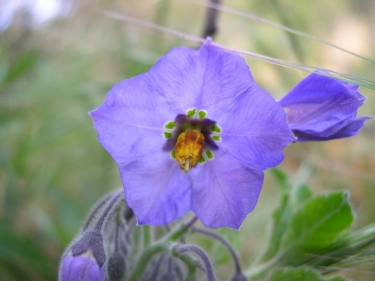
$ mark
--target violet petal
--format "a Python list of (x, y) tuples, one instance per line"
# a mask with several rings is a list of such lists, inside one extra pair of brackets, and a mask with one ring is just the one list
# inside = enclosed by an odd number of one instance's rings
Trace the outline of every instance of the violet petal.
[(284, 111), (274, 99), (266, 92), (257, 85), (255, 83), (249, 90), (244, 92), (229, 104), (223, 114), (227, 118), (221, 123), (217, 123), (223, 128), (222, 137), (222, 141), (218, 143), (219, 149), (222, 149), (233, 157), (255, 169), (263, 170), (278, 165), (284, 158), (282, 150), (291, 142), (295, 139), (289, 127), (286, 122), (286, 116)]
[(296, 131), (295, 134), (297, 137), (299, 142), (312, 141), (323, 141), (344, 138), (349, 137), (357, 135), (359, 131), (363, 126), (365, 121), (369, 119), (372, 119), (372, 117), (366, 116), (365, 117), (355, 118), (350, 118), (342, 122), (340, 128), (333, 134), (327, 137), (322, 137), (315, 135), (311, 135), (301, 132)]
[(222, 151), (215, 151), (215, 159), (212, 161), (208, 161), (204, 164), (192, 170), (190, 177), (194, 180), (194, 184), (192, 188), (192, 197), (191, 201), (192, 209), (196, 215), (206, 227), (217, 228), (225, 226), (238, 229), (248, 213), (251, 212), (256, 205), (263, 181), (263, 171), (250, 169), (248, 166)]
[(177, 162), (170, 158), (170, 154), (163, 151), (159, 151), (151, 156), (142, 157), (126, 165), (120, 166), (119, 169), (124, 188), (125, 196), (128, 205), (134, 212), (140, 225), (144, 224), (161, 225), (168, 223), (184, 215), (190, 211), (190, 189), (191, 183), (186, 174), (180, 168)]

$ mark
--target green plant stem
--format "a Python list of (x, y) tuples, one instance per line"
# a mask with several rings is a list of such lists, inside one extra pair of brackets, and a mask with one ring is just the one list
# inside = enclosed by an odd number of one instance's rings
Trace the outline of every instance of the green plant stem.
[(195, 281), (196, 279), (195, 275), (196, 273), (196, 269), (198, 268), (199, 264), (200, 263), (189, 256), (184, 254), (177, 253), (176, 248), (175, 246), (172, 251), (173, 256), (174, 256), (178, 258), (187, 265), (188, 273), (185, 279), (185, 281)]
[[(143, 272), (147, 266), (148, 263), (153, 256), (157, 254), (166, 249), (172, 249), (172, 241), (176, 241), (178, 239), (187, 232), (192, 225), (197, 221), (197, 217), (193, 217), (187, 224), (182, 224), (174, 229), (173, 231), (169, 233), (158, 241), (157, 242), (148, 244), (147, 248), (145, 248), (138, 261), (136, 266), (130, 276), (129, 281), (136, 281), (140, 279), (143, 274)], [(144, 235), (146, 236), (149, 234), (145, 234), (149, 231), (144, 231)], [(144, 244), (148, 238), (144, 237)], [(150, 233), (150, 240), (151, 238), (151, 231)]]
[(235, 265), (235, 273), (240, 273), (242, 272), (240, 262), (238, 257), (235, 251), (229, 242), (225, 239), (219, 235), (213, 232), (207, 231), (207, 230), (194, 227), (193, 230), (194, 232), (202, 234), (213, 238), (219, 241), (229, 252), (232, 258)]
[(152, 241), (152, 230), (150, 226), (147, 225), (142, 227), (143, 231), (143, 248), (146, 249), (151, 245)]
[(129, 279), (129, 281), (136, 281), (140, 280), (146, 267), (148, 263), (152, 257), (153, 256), (159, 253), (164, 250), (164, 249), (169, 248), (167, 244), (158, 243), (150, 246), (146, 249), (145, 249), (137, 263)]

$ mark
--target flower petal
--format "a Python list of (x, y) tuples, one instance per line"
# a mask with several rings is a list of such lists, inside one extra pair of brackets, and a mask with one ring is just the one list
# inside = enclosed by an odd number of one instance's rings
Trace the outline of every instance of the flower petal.
[(365, 117), (355, 118), (350, 118), (340, 123), (341, 128), (337, 130), (334, 134), (330, 135), (327, 137), (315, 135), (311, 135), (301, 132), (296, 131), (295, 134), (297, 137), (297, 142), (314, 141), (324, 141), (342, 138), (349, 137), (357, 135), (359, 130), (363, 127), (365, 121), (369, 119), (372, 119), (372, 117), (366, 116)]
[(191, 182), (185, 173), (181, 171), (176, 161), (170, 158), (169, 153), (161, 151), (150, 156), (140, 158), (128, 164), (119, 167), (127, 204), (134, 212), (137, 218), (139, 224), (163, 225), (169, 223), (178, 218), (184, 215), (190, 211), (190, 190)]
[(336, 132), (328, 129), (351, 117), (356, 115), (358, 107), (364, 103), (365, 97), (357, 91), (358, 86), (316, 74), (311, 74), (299, 83), (283, 98), (279, 102), (282, 106), (288, 110), (288, 122), (291, 129), (313, 135), (319, 132), (326, 132), (325, 138)]
[(189, 176), (193, 179), (192, 196), (191, 206), (193, 211), (206, 227), (217, 228), (225, 226), (238, 229), (248, 213), (255, 207), (263, 182), (263, 172), (259, 170), (254, 170), (222, 151), (219, 150), (215, 152), (215, 159), (195, 168), (190, 171)]
[(266, 92), (255, 83), (252, 88), (236, 98), (232, 103), (227, 106), (225, 114), (227, 120), (222, 120), (219, 124), (222, 128), (222, 141), (218, 143), (219, 149), (222, 149), (233, 157), (249, 165), (253, 168), (263, 170), (278, 165), (284, 158), (282, 151), (290, 142), (296, 140), (286, 122), (286, 116), (284, 111), (280, 105)]
[(119, 83), (112, 88), (107, 95), (105, 102), (97, 109), (90, 113), (93, 120), (95, 128), (98, 132), (98, 139), (119, 165), (124, 165), (142, 156), (150, 154), (157, 150), (161, 150), (166, 141), (162, 136), (163, 128), (166, 121), (174, 119), (168, 119), (167, 112), (161, 105), (160, 97), (156, 94), (148, 78), (147, 73)]
[(244, 59), (237, 54), (225, 51), (217, 47), (209, 41), (198, 50), (192, 50), (184, 47), (174, 48), (163, 57), (155, 66), (150, 69), (149, 73), (155, 88), (159, 94), (165, 99), (169, 101), (170, 111), (176, 114), (184, 114), (188, 108), (206, 109), (209, 113), (209, 118), (215, 119), (217, 115), (222, 115), (221, 109), (253, 84), (253, 80)]

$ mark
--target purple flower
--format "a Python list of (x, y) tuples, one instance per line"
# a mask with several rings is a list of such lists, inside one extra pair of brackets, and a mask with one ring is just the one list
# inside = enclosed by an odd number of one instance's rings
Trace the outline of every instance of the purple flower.
[(372, 119), (368, 116), (356, 118), (357, 110), (365, 102), (365, 97), (357, 91), (359, 86), (316, 74), (310, 74), (293, 88), (286, 96), (282, 98), (279, 102), (286, 110), (288, 123), (299, 142), (308, 141), (320, 141), (329, 140), (353, 136), (357, 134), (367, 119)]
[(109, 92), (103, 105), (90, 113), (94, 121), (99, 140), (118, 164), (127, 203), (133, 209), (139, 224), (163, 225), (181, 217), (192, 210), (206, 227), (216, 228), (224, 226), (239, 228), (246, 215), (255, 207), (263, 181), (263, 170), (278, 165), (283, 159), (282, 151), (294, 138), (287, 124), (284, 110), (272, 97), (255, 83), (247, 65), (239, 55), (221, 50), (212, 43), (208, 42), (198, 50), (192, 50), (184, 47), (174, 48), (157, 62), (148, 72), (115, 85)]

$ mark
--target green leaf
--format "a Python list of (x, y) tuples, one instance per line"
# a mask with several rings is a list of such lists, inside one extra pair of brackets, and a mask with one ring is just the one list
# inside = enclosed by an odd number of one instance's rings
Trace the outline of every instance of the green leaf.
[(294, 213), (289, 227), (287, 233), (285, 233), (280, 252), (276, 255), (283, 264), (291, 264), (306, 257), (309, 253), (313, 253), (323, 249), (336, 240), (342, 231), (349, 228), (353, 221), (353, 215), (347, 199), (347, 193), (341, 192), (336, 192), (325, 195), (316, 196), (302, 204), (298, 211)]
[(272, 257), (276, 255), (279, 250), (281, 241), (290, 221), (290, 217), (292, 216), (292, 208), (290, 202), (290, 197), (288, 193), (285, 193), (280, 196), (279, 206), (274, 210), (272, 218), (272, 224), (271, 235), (269, 239), (268, 245), (260, 261), (263, 262), (270, 260)]
[(341, 277), (333, 277), (329, 279), (326, 279), (321, 276), (317, 271), (311, 268), (306, 267), (302, 267), (300, 268), (288, 268), (280, 270), (274, 271), (267, 280), (270, 281), (299, 281), (303, 280), (314, 281), (345, 281), (345, 279)]
[(291, 187), (290, 186), (288, 182), (288, 177), (286, 173), (285, 173), (280, 169), (276, 167), (270, 170), (273, 175), (278, 183), (282, 191), (289, 191)]
[(273, 213), (271, 233), (266, 249), (261, 257), (256, 263), (270, 261), (278, 252), (280, 248), (281, 242), (290, 226), (292, 216), (304, 202), (312, 197), (312, 193), (307, 184), (303, 183), (293, 187), (289, 184), (288, 175), (278, 168), (275, 168), (271, 170), (274, 176), (281, 188), (282, 192), (278, 206)]
[(295, 192), (294, 190), (295, 198), (295, 202), (298, 206), (300, 205), (312, 197), (312, 193), (308, 185), (304, 183), (296, 187)]
[(273, 258), (274, 255), (276, 255), (280, 247), (280, 244), (284, 234), (288, 226), (293, 210), (291, 202), (291, 187), (288, 181), (288, 175), (278, 168), (272, 168), (271, 171), (280, 188), (281, 188), (282, 194), (281, 194), (278, 206), (274, 211), (272, 217), (272, 221), (271, 232), (267, 246), (260, 258), (257, 262), (265, 262)]

